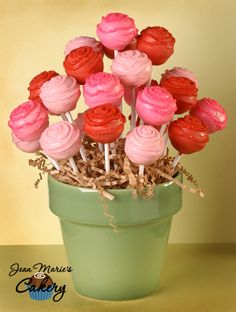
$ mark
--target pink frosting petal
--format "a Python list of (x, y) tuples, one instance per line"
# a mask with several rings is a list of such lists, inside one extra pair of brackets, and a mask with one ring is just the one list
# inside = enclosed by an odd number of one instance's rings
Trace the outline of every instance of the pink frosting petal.
[(155, 126), (159, 126), (168, 123), (172, 119), (174, 115), (176, 110), (177, 110), (176, 101), (172, 96), (170, 92), (163, 88), (158, 86), (153, 86), (151, 87), (146, 87), (138, 93), (136, 104), (136, 109), (141, 119), (147, 124)]
[(43, 84), (41, 88), (40, 97), (45, 107), (53, 113), (59, 115), (66, 112), (74, 110), (76, 106), (78, 100), (80, 96), (80, 85), (76, 82), (75, 78), (61, 75), (59, 75), (52, 78), (48, 81)]
[(130, 132), (128, 134), (126, 138), (125, 147), (125, 152), (131, 161), (138, 165), (147, 165), (151, 164), (161, 157), (164, 151), (165, 145), (163, 139), (160, 134), (156, 129), (151, 126), (143, 125), (144, 126), (139, 126), (135, 128)]
[(42, 148), (43, 152), (44, 152), (49, 156), (56, 160), (60, 160), (67, 159), (75, 155), (79, 151), (81, 142), (80, 141), (80, 132), (78, 127), (65, 121), (61, 121), (56, 123), (55, 123), (45, 129), (40, 139), (40, 144)]
[(140, 52), (137, 50), (128, 50), (123, 52), (119, 52), (115, 59), (113, 61), (111, 67), (112, 72), (119, 78), (122, 84), (128, 87), (132, 87), (133, 88), (138, 87), (148, 82), (151, 78), (152, 66), (151, 60), (149, 59), (145, 53)]
[(120, 82), (119, 78), (114, 75), (109, 73), (100, 72), (91, 75), (90, 77), (86, 79), (86, 83), (83, 87), (83, 94), (85, 99), (85, 103), (90, 107), (95, 107), (99, 105), (108, 103), (117, 106), (121, 106), (122, 98), (124, 94), (124, 87)]

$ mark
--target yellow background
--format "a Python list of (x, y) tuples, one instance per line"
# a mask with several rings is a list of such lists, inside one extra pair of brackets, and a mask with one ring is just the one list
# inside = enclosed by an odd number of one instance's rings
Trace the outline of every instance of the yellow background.
[[(38, 190), (34, 190), (33, 183), (37, 177), (37, 170), (27, 165), (29, 156), (16, 149), (11, 142), (10, 133), (7, 123), (10, 111), (16, 106), (28, 98), (27, 86), (32, 77), (43, 70), (53, 69), (64, 74), (62, 65), (64, 45), (71, 38), (82, 35), (95, 36), (95, 27), (102, 16), (111, 11), (118, 11), (126, 13), (135, 19), (136, 25), (140, 30), (149, 25), (163, 25), (176, 37), (175, 53), (167, 63), (154, 69), (153, 76), (157, 79), (165, 69), (175, 66), (181, 66), (189, 68), (197, 75), (200, 85), (199, 97), (207, 96), (217, 99), (225, 108), (229, 117), (228, 127), (224, 132), (213, 134), (207, 147), (200, 153), (184, 157), (183, 163), (199, 181), (207, 196), (203, 200), (185, 191), (182, 211), (175, 216), (171, 233), (170, 242), (190, 243), (207, 242), (236, 242), (235, 167), (235, 148), (236, 83), (235, 79), (236, 67), (235, 57), (236, 45), (236, 2), (232, 0), (212, 1), (200, 0), (196, 1), (186, 0), (144, 0), (115, 1), (107, 0), (96, 1), (82, 0), (14, 0), (6, 1), (0, 0), (0, 36), (1, 40), (0, 59), (0, 167), (0, 244), (56, 244), (62, 242), (57, 218), (49, 212), (48, 205), (46, 178), (41, 184)], [(84, 107), (80, 102), (76, 111), (82, 111)]]

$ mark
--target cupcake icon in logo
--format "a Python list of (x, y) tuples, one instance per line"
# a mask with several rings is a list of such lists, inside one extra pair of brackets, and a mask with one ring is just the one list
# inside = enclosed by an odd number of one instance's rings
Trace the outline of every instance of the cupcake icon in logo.
[(28, 288), (31, 299), (36, 300), (47, 300), (51, 298), (53, 294), (54, 284), (50, 276), (42, 272), (36, 272), (31, 278), (31, 280), (28, 286)]

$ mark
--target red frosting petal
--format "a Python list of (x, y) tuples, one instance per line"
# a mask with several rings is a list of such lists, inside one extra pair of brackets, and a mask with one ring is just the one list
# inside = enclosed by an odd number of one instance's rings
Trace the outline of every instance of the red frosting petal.
[(169, 57), (173, 54), (174, 50), (175, 39), (168, 30), (162, 27), (158, 26), (153, 26), (155, 27), (147, 27), (146, 29), (142, 30), (140, 35), (138, 36), (137, 43), (137, 49), (142, 52), (146, 53), (151, 60), (154, 66), (155, 65), (160, 65), (166, 62)]
[(169, 137), (172, 144), (174, 148), (178, 150), (180, 154), (190, 154), (199, 151), (204, 148), (209, 139), (207, 131), (207, 127), (203, 124), (199, 118), (187, 115), (183, 118), (180, 118), (172, 122), (171, 123), (168, 129)]
[(66, 57), (63, 64), (67, 75), (74, 77), (78, 82), (80, 84), (84, 84), (87, 77), (94, 73), (101, 72), (103, 71), (103, 60), (101, 54), (102, 53), (96, 52), (90, 47), (86, 46), (83, 47), (80, 47), (71, 51)]
[(181, 114), (189, 110), (196, 104), (197, 98), (197, 94), (198, 90), (195, 83), (191, 80), (185, 77), (176, 77), (172, 76), (172, 77), (165, 79), (161, 79), (160, 84), (164, 88), (169, 91), (176, 100), (177, 108), (176, 114)]
[(124, 128), (124, 124), (126, 120), (124, 115), (120, 112), (119, 108), (116, 107), (111, 104), (105, 104), (92, 108), (86, 111), (84, 119), (85, 119), (85, 131), (87, 135), (97, 142), (102, 143), (111, 143), (115, 141), (122, 133)]

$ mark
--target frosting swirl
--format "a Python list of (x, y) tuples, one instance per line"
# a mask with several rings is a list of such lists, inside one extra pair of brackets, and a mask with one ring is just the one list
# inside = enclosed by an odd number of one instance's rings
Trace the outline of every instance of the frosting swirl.
[(13, 131), (12, 134), (12, 141), (16, 146), (19, 149), (24, 152), (29, 153), (33, 153), (39, 151), (41, 148), (39, 142), (39, 140), (29, 141), (23, 141), (18, 138), (14, 133)]
[(65, 57), (67, 55), (73, 50), (83, 46), (88, 46), (92, 48), (95, 52), (101, 53), (102, 57), (103, 55), (103, 46), (101, 42), (96, 40), (95, 38), (87, 36), (79, 36), (69, 41), (66, 45), (64, 53)]
[(112, 104), (116, 106), (121, 106), (122, 98), (124, 94), (124, 87), (120, 82), (119, 78), (114, 75), (109, 73), (100, 72), (92, 75), (86, 79), (86, 82), (83, 87), (83, 93), (85, 100), (85, 102), (88, 106), (93, 107), (103, 104), (108, 103)]
[(138, 165), (147, 165), (151, 164), (161, 157), (164, 151), (165, 145), (163, 139), (160, 134), (156, 129), (151, 126), (146, 125), (142, 125), (135, 128), (130, 132), (128, 134), (126, 138), (125, 145), (125, 152), (130, 160), (134, 163)]
[(79, 84), (77, 84), (76, 80), (72, 77), (58, 75), (58, 76), (54, 77), (50, 80), (44, 83), (41, 88), (40, 96), (44, 105), (53, 113), (58, 115), (75, 109), (78, 100), (80, 96), (80, 88)]
[(147, 27), (146, 29), (142, 30), (140, 35), (138, 36), (137, 43), (137, 49), (142, 52), (146, 53), (147, 55), (151, 60), (154, 66), (155, 65), (160, 65), (166, 62), (169, 57), (173, 54), (174, 50), (175, 39), (168, 30), (163, 27), (158, 26), (154, 26), (152, 27)]
[(73, 50), (66, 56), (63, 64), (67, 75), (71, 76), (75, 78), (79, 84), (84, 84), (87, 77), (88, 78), (91, 74), (95, 73), (104, 71), (103, 70), (103, 62), (102, 57), (100, 52), (95, 52), (92, 47), (87, 46), (83, 46)]
[(180, 154), (190, 154), (202, 150), (205, 146), (209, 139), (207, 131), (207, 127), (203, 124), (199, 118), (192, 116), (187, 115), (187, 116), (178, 119), (172, 122), (171, 123), (168, 129), (169, 138), (174, 148), (178, 150)]
[(197, 101), (197, 104), (191, 109), (190, 114), (191, 115), (199, 118), (207, 127), (208, 133), (210, 134), (215, 132), (219, 130), (223, 130), (226, 127), (227, 123), (227, 116), (225, 111), (221, 105), (216, 101), (212, 99), (208, 98), (204, 98), (202, 99)]
[(9, 127), (11, 128), (14, 133), (16, 137), (23, 141), (33, 141), (39, 139), (43, 131), (48, 125), (49, 122), (47, 110), (37, 102), (30, 100), (22, 104), (15, 108), (10, 115), (10, 119), (8, 123)]
[(95, 141), (101, 143), (111, 143), (115, 141), (122, 133), (124, 128), (124, 124), (126, 120), (124, 115), (120, 112), (119, 108), (116, 107), (111, 104), (104, 104), (90, 109), (85, 112), (85, 130), (88, 136), (92, 138)]
[(44, 130), (40, 139), (40, 144), (42, 149), (47, 155), (56, 160), (62, 160), (67, 159), (75, 155), (79, 151), (81, 142), (80, 141), (80, 132), (77, 126), (66, 121), (60, 121), (53, 124)]
[(136, 50), (128, 50), (123, 52), (119, 52), (115, 59), (113, 61), (111, 67), (112, 72), (117, 76), (118, 76), (123, 85), (134, 88), (134, 87), (138, 87), (146, 83), (150, 80), (152, 69), (152, 64), (150, 60), (147, 55)]
[(199, 86), (198, 81), (196, 77), (193, 72), (185, 68), (179, 67), (174, 67), (174, 68), (170, 70), (166, 70), (164, 74), (162, 74), (162, 76), (161, 80), (163, 80), (174, 76), (175, 77), (185, 77), (193, 81), (198, 89)]
[(57, 76), (58, 74), (58, 73), (52, 70), (50, 71), (44, 71), (37, 75), (30, 81), (28, 89), (30, 93), (29, 98), (30, 99), (42, 103), (40, 96), (40, 89), (44, 82), (48, 81), (53, 77)]
[(136, 104), (136, 109), (140, 117), (145, 123), (150, 125), (157, 126), (168, 123), (173, 117), (177, 109), (175, 100), (172, 96), (170, 92), (163, 88), (158, 86), (153, 86), (151, 87), (146, 87), (138, 93)]
[(127, 45), (131, 43), (136, 36), (138, 31), (137, 30), (133, 19), (128, 16), (128, 15), (120, 13), (110, 13), (103, 17), (101, 21), (97, 26), (97, 35), (105, 47), (114, 50), (123, 50)]
[(176, 99), (177, 109), (176, 114), (181, 114), (189, 110), (196, 104), (197, 98), (197, 94), (198, 90), (195, 83), (191, 80), (189, 78), (183, 77), (176, 77), (172, 76), (172, 77), (165, 79), (161, 80), (160, 85), (170, 92), (175, 99)]

